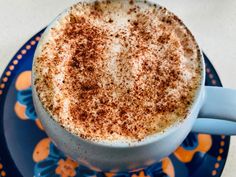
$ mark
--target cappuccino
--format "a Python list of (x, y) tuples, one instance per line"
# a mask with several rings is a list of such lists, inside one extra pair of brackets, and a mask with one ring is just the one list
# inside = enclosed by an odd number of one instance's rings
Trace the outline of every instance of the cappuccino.
[(164, 8), (154, 4), (150, 4), (145, 1), (110, 0), (110, 1), (80, 2), (69, 9), (58, 18), (44, 34), (39, 44), (34, 64), (35, 87), (39, 98), (44, 107), (54, 120), (68, 131), (84, 139), (100, 142), (126, 142), (130, 143), (142, 140), (151, 135), (162, 132), (173, 125), (185, 119), (192, 104), (201, 81), (201, 59), (199, 48), (194, 38), (179, 18)]

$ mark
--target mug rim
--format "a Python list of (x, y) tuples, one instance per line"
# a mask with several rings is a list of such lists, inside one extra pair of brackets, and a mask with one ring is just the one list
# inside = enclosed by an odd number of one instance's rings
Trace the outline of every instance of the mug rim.
[[(195, 42), (199, 56), (200, 61), (201, 71), (200, 78), (201, 76), (201, 82), (197, 89), (192, 103), (189, 107), (189, 108), (188, 112), (186, 116), (183, 120), (175, 122), (170, 126), (166, 128), (161, 132), (155, 133), (151, 135), (149, 135), (140, 141), (135, 141), (131, 143), (112, 143), (112, 141), (108, 143), (101, 141), (94, 141), (86, 139), (81, 138), (79, 135), (76, 135), (71, 132), (67, 130), (53, 118), (53, 117), (47, 110), (44, 106), (39, 98), (38, 93), (35, 88), (35, 83), (34, 85), (35, 77), (35, 59), (38, 55), (39, 52), (40, 54), (40, 49), (41, 45), (45, 42), (44, 38), (47, 38), (47, 36), (51, 28), (53, 28), (60, 19), (67, 15), (71, 7), (66, 8), (65, 10), (60, 13), (57, 17), (52, 20), (46, 28), (41, 37), (40, 41), (39, 41), (34, 54), (32, 66), (32, 75), (31, 80), (33, 93), (33, 97), (37, 97), (39, 101), (40, 105), (35, 105), (36, 107), (40, 106), (39, 110), (40, 109), (44, 109), (48, 116), (51, 119), (64, 130), (74, 136), (78, 139), (94, 145), (105, 147), (118, 148), (128, 148), (139, 147), (147, 145), (154, 143), (163, 139), (177, 130), (189, 119), (192, 112), (200, 103), (201, 106), (203, 101), (202, 98), (202, 92), (204, 95), (205, 77), (205, 64), (202, 50), (200, 49), (198, 40), (195, 37), (189, 29), (181, 19), (176, 14), (169, 10), (165, 7), (159, 4), (154, 2), (151, 0), (146, 0), (149, 2), (147, 3), (156, 4), (158, 8), (159, 7), (164, 8), (169, 12), (178, 18), (178, 19), (183, 27), (187, 30), (189, 35), (191, 35)], [(81, 0), (78, 2), (93, 2), (97, 0), (95, 0)], [(139, 2), (143, 0), (135, 0)], [(45, 119), (43, 118), (39, 117), (41, 118), (39, 119)], [(76, 4), (72, 5), (73, 6)]]

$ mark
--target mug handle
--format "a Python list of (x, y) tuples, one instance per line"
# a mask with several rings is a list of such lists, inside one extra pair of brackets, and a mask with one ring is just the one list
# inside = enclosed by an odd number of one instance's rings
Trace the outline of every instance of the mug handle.
[(221, 87), (216, 87), (206, 86), (205, 89), (205, 99), (202, 107), (199, 113), (198, 118), (195, 123), (192, 130), (194, 132), (211, 134), (222, 135), (220, 134), (229, 135), (236, 135), (236, 90), (223, 88)]

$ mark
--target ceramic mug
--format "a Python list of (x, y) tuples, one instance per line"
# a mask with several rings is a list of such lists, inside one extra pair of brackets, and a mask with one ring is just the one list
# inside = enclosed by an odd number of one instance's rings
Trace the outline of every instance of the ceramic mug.
[[(196, 94), (194, 102), (186, 118), (180, 123), (166, 129), (164, 133), (160, 133), (153, 135), (149, 138), (131, 145), (108, 145), (85, 140), (68, 132), (56, 122), (51, 117), (44, 108), (38, 97), (34, 84), (34, 63), (33, 66), (33, 73), (32, 82), (33, 98), (34, 104), (37, 114), (40, 119), (45, 130), (48, 135), (57, 147), (72, 158), (80, 163), (85, 165), (94, 170), (101, 171), (129, 171), (136, 168), (145, 167), (159, 161), (170, 154), (182, 143), (189, 133), (191, 131), (214, 134), (236, 135), (236, 90), (212, 87), (207, 87), (204, 85), (205, 81), (205, 65), (202, 55), (201, 57), (202, 70), (201, 75), (201, 84)], [(60, 15), (48, 26), (41, 39), (36, 50), (35, 57), (36, 59), (42, 43), (47, 36), (49, 29), (56, 25), (58, 21), (62, 16), (67, 14), (67, 10)]]

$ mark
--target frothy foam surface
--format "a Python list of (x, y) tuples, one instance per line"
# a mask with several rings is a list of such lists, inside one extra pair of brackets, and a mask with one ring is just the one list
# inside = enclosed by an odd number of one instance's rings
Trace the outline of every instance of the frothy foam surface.
[(35, 84), (38, 95), (45, 108), (59, 124), (72, 133), (89, 140), (103, 142), (136, 142), (156, 133), (161, 132), (172, 125), (185, 118), (194, 99), (196, 92), (200, 85), (201, 73), (200, 51), (192, 35), (178, 18), (164, 8), (143, 2), (125, 1), (115, 1), (110, 1), (83, 3), (76, 4), (57, 20), (41, 41), (34, 64)]

